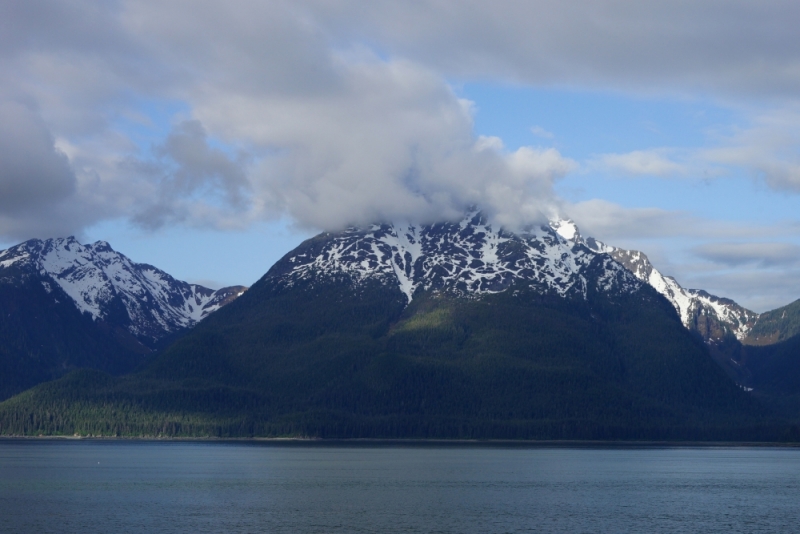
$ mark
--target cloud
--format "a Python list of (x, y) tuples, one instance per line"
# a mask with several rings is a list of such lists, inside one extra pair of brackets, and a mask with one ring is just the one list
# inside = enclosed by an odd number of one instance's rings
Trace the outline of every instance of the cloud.
[(204, 219), (211, 219), (212, 224), (222, 222), (227, 214), (229, 218), (247, 210), (250, 203), (249, 195), (252, 187), (246, 175), (251, 156), (241, 151), (232, 157), (220, 149), (210, 146), (206, 130), (198, 120), (182, 121), (175, 127), (163, 144), (154, 148), (155, 160), (134, 160), (121, 163), (135, 173), (149, 175), (155, 188), (155, 198), (132, 214), (133, 222), (145, 228), (155, 229), (171, 222), (192, 221), (196, 224)]
[(699, 228), (709, 229), (700, 218), (687, 212), (673, 211), (656, 208), (627, 208), (617, 204), (600, 199), (594, 199), (588, 201), (562, 205), (566, 215), (574, 219), (584, 235), (595, 237), (613, 244), (614, 240), (626, 240), (642, 238), (658, 238), (695, 235)]
[(800, 109), (795, 105), (757, 112), (748, 127), (738, 129), (733, 134), (718, 138), (715, 146), (698, 149), (694, 157), (702, 164), (730, 168), (740, 167), (748, 170), (754, 178), (776, 191), (800, 193), (800, 155), (797, 151), (797, 147), (800, 142)]
[(800, 102), (770, 107), (746, 110), (742, 118), (747, 124), (731, 128), (728, 132), (708, 131), (706, 145), (695, 148), (668, 147), (639, 150), (623, 153), (602, 154), (594, 157), (587, 162), (587, 168), (604, 172), (617, 173), (633, 176), (677, 177), (706, 180), (728, 177), (742, 171), (749, 174), (754, 180), (777, 192), (786, 193), (800, 193), (800, 155), (797, 151), (800, 139)]
[(66, 156), (57, 149), (53, 138), (46, 126), (37, 114), (23, 105), (15, 102), (1, 102), (0, 107), (0, 186), (0, 209), (5, 214), (14, 214), (49, 205), (71, 194), (75, 187), (75, 178)]
[(593, 199), (588, 201), (573, 203), (562, 202), (560, 216), (574, 219), (584, 235), (592, 236), (613, 244), (612, 240), (687, 238), (693, 239), (724, 240), (730, 242), (734, 240), (751, 239), (761, 242), (771, 239), (795, 239), (800, 237), (800, 224), (792, 221), (777, 221), (770, 223), (761, 223), (751, 220), (738, 221), (714, 219), (686, 211), (657, 208), (631, 208), (601, 199)]
[[(800, 88), (800, 37), (792, 24), (800, 10), (796, 3), (707, 0), (703, 2), (643, 3), (631, 0), (512, 2), (393, 2), (241, 0), (225, 4), (204, 0), (94, 2), (57, 0), (33, 0), (0, 5), (0, 102), (24, 103), (22, 115), (38, 154), (37, 186), (14, 177), (14, 150), (0, 165), (8, 206), (2, 209), (0, 235), (18, 236), (79, 229), (105, 218), (127, 218), (147, 228), (176, 224), (230, 228), (287, 215), (306, 227), (330, 228), (382, 219), (451, 217), (470, 204), (480, 204), (499, 221), (511, 227), (544, 218), (560, 205), (552, 185), (579, 165), (552, 148), (524, 147), (511, 152), (499, 140), (474, 137), (471, 104), (458, 98), (450, 84), (462, 80), (499, 80), (534, 84), (682, 94), (703, 91), (723, 97), (742, 95), (761, 98), (795, 96)], [(779, 126), (764, 121), (762, 134), (741, 137), (679, 162), (668, 149), (601, 155), (598, 163), (620, 172), (661, 176), (693, 171), (695, 163), (749, 166), (773, 187), (798, 191), (800, 177), (786, 143), (765, 137)], [(645, 209), (620, 221), (648, 225), (651, 233), (673, 234), (690, 219)], [(621, 223), (612, 223), (613, 210), (596, 203), (574, 208), (600, 235), (620, 233)], [(174, 105), (180, 110), (166, 120), (156, 108)], [(531, 133), (550, 140), (553, 134), (533, 126)], [(143, 117), (135, 128), (125, 117)]]
[[(221, 87), (203, 85), (192, 97), (194, 118), (219, 139), (234, 146), (246, 143), (250, 152), (256, 155), (247, 177), (252, 186), (251, 205), (240, 219), (277, 218), (287, 214), (302, 226), (331, 229), (383, 220), (407, 219), (421, 221), (459, 217), (468, 206), (478, 204), (504, 225), (519, 225), (546, 218), (556, 202), (552, 184), (575, 166), (554, 149), (522, 148), (509, 154), (499, 141), (474, 136), (471, 104), (458, 98), (443, 78), (420, 65), (402, 60), (385, 60), (363, 49), (357, 53), (331, 52), (317, 91), (285, 94), (282, 89), (253, 91), (247, 82), (237, 86), (233, 80)], [(307, 78), (304, 68), (314, 70), (320, 60), (315, 56), (308, 66), (296, 65), (300, 78)]]
[(700, 92), (732, 96), (796, 96), (800, 90), (800, 38), (793, 22), (800, 18), (800, 4), (784, 0), (767, 0), (756, 3), (745, 0), (706, 0), (691, 2), (643, 2), (635, 0), (542, 0), (535, 2), (467, 0), (459, 3), (430, 0), (409, 3), (380, 0), (365, 5), (360, 2), (313, 2), (315, 11), (332, 31), (357, 36), (368, 42), (378, 42), (387, 52), (411, 58), (460, 79), (496, 78), (537, 85), (604, 88), (662, 94), (666, 91), (683, 94)]
[(663, 150), (639, 150), (621, 154), (605, 154), (598, 157), (592, 162), (593, 166), (605, 169), (614, 172), (618, 172), (635, 176), (654, 176), (663, 177), (682, 174), (686, 174), (686, 167), (669, 159)]
[(627, 208), (601, 199), (573, 204), (562, 204), (562, 216), (567, 215), (574, 219), (583, 235), (597, 238), (611, 245), (629, 249), (644, 251), (659, 271), (675, 277), (683, 287), (704, 289), (712, 294), (735, 299), (739, 304), (761, 313), (789, 303), (800, 295), (800, 246), (790, 241), (800, 236), (800, 228), (797, 224), (720, 221), (684, 212), (649, 208)]
[(707, 243), (693, 248), (694, 253), (704, 259), (720, 264), (732, 267), (744, 265), (751, 265), (763, 267), (770, 267), (786, 265), (794, 265), (800, 262), (800, 246), (790, 243), (772, 242), (774, 243), (755, 242), (757, 243)]
[[(0, 20), (16, 22), (0, 39), (0, 100), (21, 99), (38, 111), (38, 121), (49, 156), (36, 161), (51, 164), (36, 187), (18, 179), (6, 178), (9, 208), (1, 214), (5, 221), (0, 231), (7, 238), (63, 232), (79, 233), (84, 226), (109, 218), (126, 218), (147, 229), (170, 224), (224, 228), (243, 227), (257, 220), (289, 216), (303, 227), (331, 228), (386, 219), (428, 219), (458, 216), (467, 205), (478, 204), (509, 226), (543, 219), (556, 201), (551, 184), (575, 166), (555, 150), (526, 147), (508, 153), (499, 142), (490, 147), (473, 134), (472, 104), (456, 97), (445, 77), (418, 62), (378, 55), (346, 30), (329, 24), (316, 2), (238, 2), (234, 5), (185, 1), (103, 3), (40, 0), (2, 6)], [(45, 224), (11, 209), (12, 198), (21, 198), (35, 190), (39, 207), (50, 201)], [(174, 102), (179, 110), (164, 127), (158, 108)], [(0, 173), (9, 176), (11, 161), (3, 161)]]
[(50, 232), (63, 232), (62, 222), (51, 215), (58, 210), (60, 203), (71, 196), (76, 188), (76, 177), (65, 154), (56, 148), (54, 138), (38, 114), (27, 106), (17, 102), (0, 102), (0, 234), (25, 238), (29, 227), (35, 227)]
[(540, 126), (534, 126), (529, 129), (535, 136), (546, 139), (553, 139), (556, 137), (553, 133), (546, 130)]
[(388, 219), (433, 220), (444, 217), (458, 217), (468, 205), (478, 204), (508, 224), (523, 223), (526, 216), (541, 221), (554, 202), (553, 182), (570, 169), (572, 164), (555, 150), (539, 150), (528, 146), (507, 154), (500, 141), (474, 138), (470, 108), (456, 98), (441, 79), (411, 63), (370, 60), (365, 64), (343, 64), (342, 80), (348, 90), (298, 102), (276, 102), (254, 99), (225, 105), (224, 100), (214, 98), (215, 106), (199, 106), (196, 114), (216, 130), (252, 139), (261, 146), (274, 148), (278, 154), (264, 158), (253, 178), (258, 197), (264, 200), (265, 211), (286, 212), (300, 222), (316, 227), (333, 228)]

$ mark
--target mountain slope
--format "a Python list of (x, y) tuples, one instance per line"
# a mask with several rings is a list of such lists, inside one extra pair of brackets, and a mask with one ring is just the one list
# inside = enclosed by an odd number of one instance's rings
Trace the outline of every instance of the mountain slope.
[(551, 226), (563, 237), (572, 242), (583, 245), (595, 252), (608, 254), (632, 272), (637, 278), (653, 287), (671, 303), (678, 313), (683, 323), (688, 329), (698, 332), (705, 340), (719, 342), (729, 335), (733, 335), (740, 341), (746, 339), (760, 315), (747, 309), (729, 299), (717, 297), (701, 290), (683, 288), (674, 278), (664, 275), (655, 268), (644, 253), (622, 249), (608, 245), (591, 237), (584, 238), (572, 220), (558, 220), (551, 222)]
[(115, 379), (102, 374), (82, 372), (36, 388), (0, 405), (0, 433), (262, 436), (619, 439), (778, 439), (781, 429), (759, 427), (760, 408), (713, 363), (703, 344), (684, 328), (670, 303), (607, 255), (567, 242), (546, 226), (518, 234), (494, 230), (476, 213), (463, 221), (416, 227), (385, 225), (316, 236), (285, 256), (243, 296), (208, 318), (137, 373)]
[(768, 345), (784, 341), (800, 334), (800, 299), (788, 305), (768, 312), (761, 314), (743, 342), (749, 345)]
[(800, 419), (800, 300), (778, 309), (760, 314), (747, 310), (731, 300), (713, 296), (704, 291), (682, 288), (673, 278), (664, 276), (654, 268), (643, 253), (609, 246), (592, 238), (583, 238), (572, 221), (562, 220), (550, 223), (566, 239), (583, 244), (593, 251), (607, 253), (666, 297), (680, 314), (683, 323), (689, 330), (699, 333), (706, 342), (712, 357), (728, 376), (774, 412), (793, 419)]
[(73, 238), (28, 241), (0, 252), (0, 347), (0, 399), (43, 381), (58, 377), (75, 368), (89, 367), (115, 373), (130, 371), (143, 361), (147, 355), (215, 310), (233, 300), (244, 291), (243, 287), (224, 288), (216, 291), (179, 281), (150, 265), (135, 263), (103, 242), (83, 246)]
[(719, 361), (724, 357), (727, 368), (739, 383), (752, 390), (753, 394), (778, 411), (789, 417), (800, 418), (800, 300), (776, 310), (761, 314), (743, 344), (734, 344), (728, 343), (715, 348), (715, 356)]

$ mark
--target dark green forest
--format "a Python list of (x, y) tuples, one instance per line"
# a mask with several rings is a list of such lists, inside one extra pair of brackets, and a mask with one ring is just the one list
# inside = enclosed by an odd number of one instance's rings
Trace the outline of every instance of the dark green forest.
[(409, 307), (399, 290), (374, 281), (357, 283), (345, 278), (315, 279), (286, 288), (265, 277), (235, 302), (218, 311), (136, 373), (117, 377), (98, 371), (81, 370), (39, 386), (0, 404), (0, 433), (7, 435), (38, 435), (377, 438), (653, 440), (740, 440), (779, 441), (799, 439), (797, 427), (742, 390), (713, 360), (701, 339), (684, 328), (669, 303), (648, 286), (634, 294), (611, 297), (589, 294), (586, 300), (542, 294), (522, 287), (469, 299), (418, 291)]
[(786, 306), (761, 314), (745, 340), (745, 344), (763, 346), (785, 341), (795, 336), (800, 335), (800, 299)]
[(125, 314), (125, 309), (111, 310), (111, 322), (95, 321), (87, 314), (82, 314), (58, 285), (50, 284), (46, 290), (39, 279), (18, 274), (13, 266), (3, 271), (9, 278), (14, 277), (22, 282), (16, 284), (0, 283), (0, 310), (4, 310), (0, 325), (0, 399), (6, 399), (44, 381), (56, 379), (75, 369), (86, 368), (99, 369), (112, 374), (121, 374), (130, 372), (146, 361), (152, 351), (123, 328), (110, 326), (114, 321), (113, 313)]

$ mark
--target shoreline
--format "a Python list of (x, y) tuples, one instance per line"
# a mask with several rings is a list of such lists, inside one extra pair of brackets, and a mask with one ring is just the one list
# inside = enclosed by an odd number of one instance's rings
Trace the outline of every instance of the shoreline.
[(503, 440), (481, 439), (434, 439), (412, 438), (405, 439), (359, 438), (278, 438), (256, 437), (225, 438), (211, 437), (169, 437), (147, 436), (136, 437), (96, 436), (10, 436), (2, 435), (0, 442), (19, 441), (23, 442), (52, 441), (132, 442), (137, 443), (151, 442), (168, 443), (217, 443), (304, 446), (420, 447), (533, 448), (717, 448), (800, 448), (800, 442), (749, 442), (727, 441), (613, 441), (589, 440)]

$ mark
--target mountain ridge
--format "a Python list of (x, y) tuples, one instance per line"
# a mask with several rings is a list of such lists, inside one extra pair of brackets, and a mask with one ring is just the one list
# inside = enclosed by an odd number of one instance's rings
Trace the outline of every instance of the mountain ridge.
[(743, 307), (730, 299), (714, 296), (703, 290), (683, 288), (674, 277), (663, 275), (650, 261), (646, 254), (639, 251), (624, 249), (609, 245), (591, 237), (583, 237), (574, 222), (568, 218), (551, 221), (551, 226), (563, 237), (569, 241), (583, 245), (596, 252), (608, 254), (623, 265), (639, 279), (653, 287), (671, 303), (679, 315), (683, 324), (689, 329), (697, 332), (708, 342), (719, 342), (728, 335), (732, 335), (739, 341), (745, 340), (758, 320), (759, 314)]
[(137, 372), (118, 378), (83, 371), (35, 388), (0, 405), (0, 433), (105, 435), (370, 437), (377, 438), (676, 439), (781, 439), (787, 428), (764, 419), (764, 410), (716, 365), (703, 341), (685, 328), (671, 302), (608, 255), (565, 240), (546, 224), (515, 234), (491, 227), (475, 212), (463, 221), (414, 227), (379, 225), (317, 235), (284, 256), (245, 294), (206, 319)]
[(29, 240), (0, 252), (0, 283), (14, 283), (14, 278), (8, 274), (13, 266), (18, 276), (29, 277), (38, 275), (45, 290), (50, 294), (53, 284), (60, 286), (81, 313), (87, 313), (96, 321), (108, 318), (112, 308), (121, 304), (127, 315), (126, 328), (135, 336), (146, 344), (151, 345), (160, 339), (181, 329), (191, 327), (215, 310), (240, 295), (247, 289), (243, 286), (233, 286), (214, 290), (180, 281), (152, 265), (134, 262), (122, 254), (115, 251), (104, 240), (83, 246), (73, 237)]

